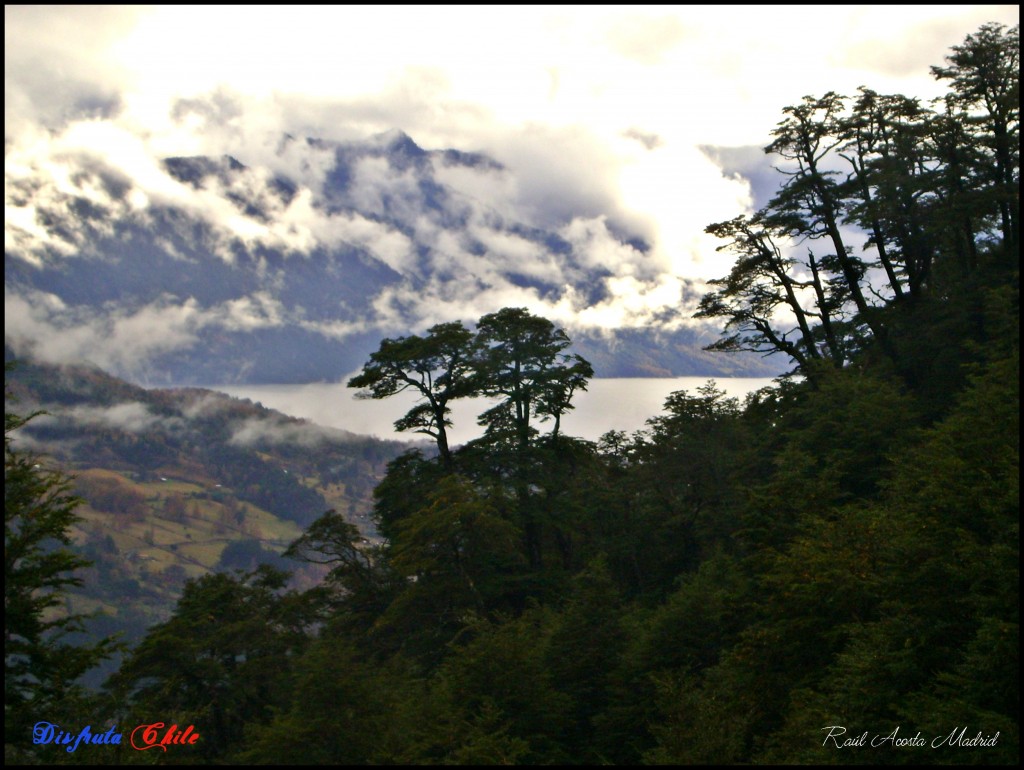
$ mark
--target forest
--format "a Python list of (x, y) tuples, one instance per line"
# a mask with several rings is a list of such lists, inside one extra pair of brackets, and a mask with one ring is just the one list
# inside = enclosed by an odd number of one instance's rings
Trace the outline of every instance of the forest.
[[(809, 96), (784, 109), (766, 151), (780, 172), (778, 191), (763, 210), (707, 226), (736, 260), (729, 274), (713, 281), (696, 314), (724, 329), (712, 350), (753, 351), (787, 360), (790, 373), (740, 403), (709, 384), (673, 394), (643, 432), (606, 434), (597, 444), (563, 434), (561, 419), (595, 373), (562, 329), (522, 308), (501, 308), (474, 323), (439, 323), (424, 334), (385, 340), (350, 385), (368, 399), (413, 390), (421, 399), (395, 426), (433, 441), (392, 461), (372, 497), (380, 543), (368, 542), (335, 510), (316, 518), (285, 552), (298, 563), (322, 564), (327, 577), (313, 589), (290, 588), (287, 572), (268, 565), (189, 580), (171, 619), (152, 627), (98, 693), (74, 683), (117, 642), (74, 647), (60, 635), (82, 619), (52, 615), (63, 591), (90, 568), (65, 545), (75, 506), (66, 478), (12, 449), (9, 436), (26, 418), (5, 412), (5, 761), (35, 763), (514, 764), (1015, 764), (1019, 753), (1019, 30), (989, 23), (967, 37), (931, 72), (949, 91), (935, 102), (862, 88), (856, 94)], [(448, 443), (451, 401), (483, 393), (496, 404), (478, 418), (484, 435), (460, 447)]]

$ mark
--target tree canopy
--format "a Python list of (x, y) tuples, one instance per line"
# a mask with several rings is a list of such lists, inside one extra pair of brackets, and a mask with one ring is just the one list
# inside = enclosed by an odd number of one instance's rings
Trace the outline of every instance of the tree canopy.
[[(324, 578), (316, 587), (288, 587), (286, 575), (270, 568), (191, 580), (173, 616), (155, 627), (107, 685), (125, 718), (157, 713), (197, 723), (211, 738), (184, 761), (313, 764), (1019, 764), (1019, 347), (1017, 30), (986, 24), (932, 71), (952, 90), (934, 103), (863, 88), (854, 96), (809, 96), (786, 108), (767, 148), (781, 170), (779, 191), (763, 209), (708, 226), (737, 260), (729, 275), (711, 283), (698, 314), (726, 325), (714, 349), (788, 356), (794, 372), (739, 402), (710, 382), (693, 392), (674, 392), (641, 432), (608, 434), (595, 444), (563, 434), (559, 421), (594, 373), (561, 329), (519, 307), (483, 315), (472, 332), (460, 323), (440, 324), (421, 335), (385, 340), (350, 385), (377, 399), (412, 390), (419, 402), (396, 425), (434, 438), (437, 455), (413, 448), (390, 463), (374, 494), (379, 540), (371, 542), (337, 511), (328, 511), (291, 545), (287, 555), (322, 566)], [(497, 400), (479, 419), (484, 436), (456, 448), (447, 440), (452, 400), (476, 394)], [(44, 484), (15, 499), (48, 501), (48, 533), (60, 537), (72, 506), (60, 485)], [(38, 682), (8, 669), (8, 712), (30, 697)], [(39, 620), (35, 579), (19, 574), (29, 619)], [(65, 585), (66, 553), (50, 584)]]
[(533, 315), (526, 308), (506, 308), (481, 317), (474, 335), (458, 321), (432, 326), (425, 337), (413, 336), (383, 340), (360, 374), (349, 380), (349, 387), (362, 389), (357, 397), (383, 399), (411, 389), (419, 396), (415, 406), (395, 423), (395, 430), (421, 432), (435, 439), (442, 462), (450, 468), (453, 456), (447, 435), (451, 400), (476, 396), (491, 396), (502, 400), (479, 417), (490, 439), (511, 436), (524, 448), (534, 433), (530, 419), (553, 420), (552, 435), (558, 435), (562, 415), (572, 408), (573, 394), (585, 389), (594, 369), (579, 355), (562, 353), (571, 344), (568, 335), (546, 319)]
[(83, 691), (77, 679), (115, 649), (110, 639), (94, 644), (73, 643), (69, 636), (83, 630), (84, 614), (65, 611), (67, 588), (82, 585), (81, 571), (91, 564), (72, 550), (70, 528), (78, 519), (75, 510), (81, 501), (71, 493), (71, 480), (60, 471), (44, 466), (44, 459), (16, 450), (13, 434), (39, 413), (23, 417), (5, 410), (5, 743), (21, 761), (31, 758), (31, 725), (43, 717), (58, 718)]
[[(907, 327), (914, 327), (920, 303), (943, 302), (990, 271), (1012, 269), (1019, 249), (1019, 32), (989, 23), (952, 50), (947, 66), (932, 67), (935, 78), (950, 82), (950, 94), (925, 106), (916, 98), (862, 88), (852, 97), (829, 92), (786, 107), (765, 152), (774, 158), (783, 180), (778, 192), (758, 213), (710, 225), (706, 231), (729, 241), (723, 247), (739, 257), (729, 276), (710, 282), (713, 289), (703, 298), (697, 316), (724, 320), (726, 336), (709, 347), (714, 350), (747, 350), (787, 356), (802, 375), (814, 377), (817, 359), (826, 358), (838, 366), (847, 365), (859, 350), (872, 350), (888, 359), (914, 387), (923, 382)], [(851, 243), (853, 237), (865, 238), (860, 248)]]

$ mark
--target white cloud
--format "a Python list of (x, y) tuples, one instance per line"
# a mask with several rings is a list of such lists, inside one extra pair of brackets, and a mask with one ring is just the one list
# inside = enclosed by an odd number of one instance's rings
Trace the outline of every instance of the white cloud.
[(631, 245), (622, 242), (609, 231), (605, 215), (591, 218), (576, 217), (558, 232), (570, 243), (584, 266), (598, 269), (613, 270), (620, 274), (631, 275), (639, 274), (649, 276), (657, 272), (649, 257)]
[[(526, 306), (568, 325), (601, 329), (680, 323), (684, 286), (727, 273), (730, 262), (703, 227), (750, 210), (754, 202), (748, 181), (726, 177), (702, 146), (764, 146), (784, 107), (809, 93), (852, 92), (858, 85), (928, 97), (942, 92), (927, 70), (984, 21), (1018, 22), (1018, 6), (743, 6), (668, 7), (254, 7), (240, 13), (235, 7), (5, 6), (5, 251), (35, 266), (83, 254), (83, 246), (122, 216), (143, 220), (157, 206), (179, 207), (210, 226), (210, 252), (231, 263), (234, 243), (297, 254), (354, 244), (398, 274), (398, 282), (369, 300), (376, 316), (357, 319), (308, 320), (276, 299), (269, 286), (213, 307), (170, 295), (137, 309), (110, 307), (91, 313), (62, 305), (57, 297), (5, 291), (8, 333), (53, 361), (75, 356), (122, 368), (158, 353), (189, 348), (210, 325), (236, 331), (295, 323), (336, 339), (374, 327), (403, 330), (453, 318), (472, 319), (505, 305)], [(450, 191), (443, 213), (425, 213), (416, 177), (371, 156), (354, 163), (349, 210), (328, 211), (320, 202), (335, 155), (331, 144), (308, 145), (307, 135), (335, 141), (360, 140), (387, 129), (403, 129), (422, 146), (486, 153), (504, 168), (470, 168), (434, 161), (435, 179)], [(197, 155), (236, 157), (251, 168), (195, 188), (168, 175), (162, 157)], [(557, 230), (574, 248), (569, 258), (502, 228), (512, 223)], [(276, 173), (298, 184), (294, 197), (284, 202), (271, 188)], [(73, 199), (89, 201), (97, 216), (76, 216)], [(643, 238), (647, 251), (624, 244), (615, 233)], [(248, 213), (233, 197), (252, 202), (263, 214)], [(526, 285), (517, 276), (547, 284), (545, 292)], [(421, 259), (418, 244), (431, 246), (430, 258)], [(386, 213), (401, 229), (375, 220)], [(467, 221), (457, 229), (442, 218)]]
[(106, 369), (137, 374), (144, 373), (151, 359), (161, 354), (187, 349), (197, 344), (201, 330), (211, 326), (233, 331), (279, 326), (285, 323), (281, 305), (263, 292), (205, 308), (193, 297), (182, 299), (167, 295), (148, 305), (132, 309), (118, 307), (110, 304), (98, 309), (68, 306), (56, 295), (34, 291), (22, 295), (5, 288), (5, 339), (19, 355), (31, 354), (44, 361), (54, 363), (89, 362)]
[(351, 441), (355, 436), (352, 432), (322, 426), (277, 415), (271, 415), (260, 418), (253, 417), (234, 423), (229, 443), (242, 446), (250, 446), (257, 443), (288, 444), (312, 447), (328, 442), (342, 442)]
[(655, 16), (637, 15), (628, 15), (624, 12), (620, 18), (612, 21), (606, 33), (609, 45), (619, 54), (642, 64), (653, 65), (660, 63), (667, 52), (681, 43), (688, 34), (683, 23), (678, 17), (668, 14)]
[(249, 331), (260, 328), (267, 328), (279, 326), (283, 324), (284, 309), (280, 302), (273, 298), (266, 292), (258, 292), (254, 294), (227, 301), (223, 305), (224, 316), (221, 325), (229, 331)]
[(125, 402), (108, 407), (90, 406), (79, 406), (58, 410), (50, 410), (55, 414), (60, 414), (82, 424), (118, 429), (133, 433), (141, 433), (148, 430), (158, 423), (162, 423), (165, 427), (182, 426), (181, 420), (176, 418), (164, 418), (151, 412), (146, 404), (135, 402)]

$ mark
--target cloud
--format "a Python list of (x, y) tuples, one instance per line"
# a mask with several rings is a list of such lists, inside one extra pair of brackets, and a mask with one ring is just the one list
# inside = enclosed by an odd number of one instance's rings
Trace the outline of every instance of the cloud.
[(284, 324), (284, 310), (282, 304), (265, 292), (257, 292), (251, 295), (228, 301), (223, 304), (223, 316), (219, 321), (221, 326), (230, 331), (250, 331), (255, 329), (276, 327)]
[(141, 375), (154, 357), (171, 352), (186, 350), (198, 343), (202, 330), (217, 327), (229, 332), (281, 326), (286, 323), (280, 303), (261, 292), (204, 308), (194, 297), (182, 299), (167, 294), (153, 302), (136, 308), (120, 307), (110, 304), (97, 308), (69, 305), (53, 294), (30, 290), (21, 294), (5, 288), (5, 341), (11, 345), (17, 355), (32, 355), (43, 361), (54, 363), (89, 362), (104, 369)]
[(111, 52), (111, 45), (131, 33), (145, 11), (141, 8), (105, 6), (57, 6), (5, 5), (5, 134), (9, 140), (11, 136), (27, 132), (36, 133), (40, 127), (55, 128), (77, 119), (113, 117), (123, 108), (122, 95), (132, 78), (130, 72), (119, 64)]
[(738, 147), (702, 146), (698, 148), (711, 159), (727, 178), (738, 179), (749, 185), (753, 209), (761, 209), (779, 190), (783, 178), (774, 166), (778, 159), (766, 154), (761, 145)]
[(616, 200), (614, 182), (621, 162), (607, 145), (583, 127), (556, 128), (535, 124), (513, 131), (507, 131), (485, 146), (488, 153), (514, 172), (516, 179), (510, 212), (519, 219), (544, 227), (559, 226), (577, 215), (620, 214), (625, 215), (626, 211)]
[[(944, 64), (943, 57), (949, 53), (952, 46), (961, 44), (966, 34), (976, 31), (984, 22), (997, 21), (1012, 26), (1019, 23), (1019, 5), (1016, 9), (1016, 17), (1008, 12), (1011, 6), (955, 6), (949, 8), (949, 15), (942, 18), (926, 19), (915, 14), (913, 6), (899, 6), (894, 8), (889, 24), (876, 24), (877, 19), (873, 15), (862, 13), (854, 14), (853, 23), (845, 30), (848, 44), (840, 47), (835, 54), (835, 62), (841, 66), (854, 68), (870, 62), (873, 69), (880, 74), (893, 79), (907, 78), (929, 72), (930, 66)], [(937, 59), (935, 52), (942, 53)]]
[(646, 149), (651, 150), (655, 149), (663, 144), (663, 140), (656, 134), (644, 132), (634, 128), (630, 128), (623, 132), (624, 137), (635, 140), (642, 144)]
[[(505, 305), (524, 306), (580, 329), (671, 327), (686, 322), (695, 286), (728, 272), (731, 261), (703, 229), (762, 205), (772, 183), (755, 157), (785, 107), (809, 93), (851, 92), (863, 83), (880, 91), (928, 96), (942, 91), (926, 70), (987, 19), (1016, 23), (1017, 6), (839, 6), (802, 15), (798, 23), (775, 7), (684, 6), (679, 8), (451, 7), (269, 7), (241, 14), (229, 7), (9, 6), (5, 8), (5, 253), (36, 270), (74, 258), (113, 259), (90, 247), (125, 220), (144, 228), (160, 211), (174, 207), (204, 225), (205, 243), (181, 260), (213, 257), (233, 266), (241, 251), (258, 263), (268, 249), (290, 258), (355, 249), (394, 276), (392, 284), (366, 297), (366, 314), (333, 318), (307, 316), (278, 293), (281, 276), (260, 262), (258, 281), (219, 303), (201, 303), (185, 291), (88, 310), (55, 296), (5, 286), (7, 335), (51, 361), (84, 358), (125, 371), (161, 354), (193, 347), (206, 329), (238, 332), (295, 325), (337, 340), (375, 328), (404, 332), (455, 318), (470, 320)], [(482, 153), (497, 163), (472, 166), (430, 157), (431, 185), (415, 167), (397, 165), (370, 151), (350, 158), (348, 188), (332, 177), (339, 147), (395, 129), (407, 132), (422, 148)], [(170, 174), (162, 159), (202, 155), (246, 164), (187, 183)], [(282, 196), (278, 178), (290, 179), (294, 189)]]
[(656, 17), (629, 15), (623, 15), (620, 19), (614, 20), (606, 34), (609, 45), (620, 55), (646, 65), (652, 65), (661, 62), (664, 56), (681, 42), (686, 36), (687, 31), (682, 21), (677, 17), (670, 15), (660, 15)]
[(326, 427), (280, 415), (272, 415), (262, 418), (250, 418), (236, 422), (232, 427), (232, 433), (228, 443), (246, 447), (258, 444), (284, 444), (297, 445), (310, 448), (327, 443), (343, 443), (351, 441), (358, 436), (348, 431)]
[(5, 338), (19, 355), (29, 353), (47, 362), (91, 362), (103, 368), (135, 372), (141, 363), (160, 353), (189, 347), (197, 341), (197, 332), (209, 319), (194, 300), (179, 302), (170, 296), (135, 311), (111, 307), (95, 310), (67, 306), (56, 295), (31, 292), (23, 296), (5, 290)]
[[(694, 303), (686, 301), (687, 276), (716, 277), (728, 270), (724, 257), (700, 265), (692, 255), (702, 250), (714, 255), (714, 244), (691, 235), (718, 208), (749, 202), (749, 186), (738, 178), (723, 186), (721, 170), (702, 154), (702, 180), (675, 180), (683, 191), (688, 183), (711, 189), (675, 215), (673, 228), (620, 210), (617, 223), (603, 211), (616, 208), (594, 192), (573, 198), (571, 163), (560, 169), (551, 159), (587, 148), (575, 132), (555, 132), (543, 152), (524, 142), (522, 156), (500, 163), (454, 166), (435, 153), (428, 162), (409, 147), (416, 164), (402, 165), (401, 157), (375, 151), (409, 140), (396, 133), (348, 146), (287, 140), (278, 143), (294, 168), (316, 166), (321, 170), (306, 177), (316, 188), (300, 186), (287, 195), (276, 193), (274, 172), (230, 161), (154, 163), (129, 141), (107, 153), (111, 137), (96, 126), (75, 126), (65, 135), (91, 131), (104, 140), (91, 143), (89, 155), (63, 156), (87, 160), (97, 179), (117, 179), (117, 187), (74, 172), (71, 160), (58, 168), (46, 206), (52, 218), (84, 223), (72, 210), (82, 196), (101, 209), (145, 217), (149, 206), (176, 205), (209, 225), (211, 252), (232, 264), (236, 247), (273, 249), (306, 257), (314, 251), (355, 248), (393, 271), (394, 283), (365, 298), (369, 311), (335, 317), (308, 317), (300, 306), (288, 307), (276, 293), (281, 276), (263, 275), (264, 288), (211, 306), (169, 296), (131, 312), (110, 308), (90, 314), (56, 306), (57, 297), (32, 298), (36, 313), (12, 303), (10, 330), (16, 339), (35, 339), (57, 329), (92, 361), (124, 371), (129, 360), (141, 368), (147, 358), (195, 346), (204, 328), (240, 332), (294, 325), (334, 340), (375, 328), (389, 334), (419, 331), (442, 320), (472, 320), (505, 306), (523, 306), (572, 330), (609, 333), (617, 329), (675, 329), (688, 322)], [(622, 172), (622, 184), (658, 186), (668, 164), (687, 150), (665, 144), (648, 151), (633, 144), (634, 164)], [(101, 349), (141, 325), (165, 323), (166, 334), (144, 344), (138, 340), (114, 352)], [(323, 160), (325, 146), (337, 147), (332, 158), (345, 154), (346, 181), (341, 185)], [(69, 346), (45, 340), (36, 344), (36, 354), (57, 361), (70, 354)], [(537, 214), (538, 194), (527, 189), (545, 185), (562, 206)], [(89, 233), (62, 230), (71, 242), (87, 243)], [(647, 205), (656, 212), (675, 203), (654, 196)], [(45, 204), (22, 196), (12, 208)], [(79, 148), (73, 139), (59, 138), (67, 148)], [(133, 172), (142, 187), (133, 186)]]
[(124, 402), (107, 407), (77, 406), (59, 410), (50, 408), (53, 414), (66, 417), (81, 424), (121, 430), (132, 433), (140, 433), (151, 430), (154, 425), (160, 424), (165, 430), (180, 428), (184, 423), (178, 418), (166, 418), (152, 413), (147, 405), (137, 402)]
[(182, 413), (185, 418), (191, 420), (217, 414), (231, 406), (232, 401), (220, 392), (193, 390), (189, 392), (189, 398), (182, 408)]
[[(289, 201), (282, 200), (271, 169), (246, 167), (224, 175), (209, 174), (192, 185), (175, 178), (142, 138), (109, 121), (78, 121), (50, 140), (10, 149), (5, 166), (5, 251), (38, 267), (51, 260), (90, 254), (96, 239), (113, 235), (113, 223), (119, 220), (145, 221), (155, 208), (173, 207), (210, 226), (208, 249), (229, 264), (235, 260), (235, 243), (251, 251), (260, 247), (305, 255), (318, 246), (357, 245), (399, 272), (412, 270), (413, 248), (407, 236), (385, 225), (353, 212), (330, 213), (313, 201), (323, 187), (323, 152), (311, 147), (299, 160), (297, 177), (319, 184), (316, 191), (302, 185)], [(379, 165), (363, 162), (359, 168), (373, 167), (374, 173), (363, 173), (358, 187), (361, 204), (371, 213), (383, 213), (380, 201), (386, 197), (400, 201), (415, 192), (412, 180), (381, 171)], [(415, 209), (411, 202), (399, 215), (408, 215)], [(322, 167), (311, 173), (310, 165)]]

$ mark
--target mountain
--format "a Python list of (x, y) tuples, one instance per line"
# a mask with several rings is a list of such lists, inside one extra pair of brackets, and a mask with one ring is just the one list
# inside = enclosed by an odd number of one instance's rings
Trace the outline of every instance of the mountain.
[(372, 492), (387, 463), (410, 445), (369, 438), (291, 418), (257, 404), (204, 389), (146, 390), (87, 366), (58, 366), (20, 361), (6, 377), (6, 409), (22, 415), (45, 409), (15, 435), (14, 448), (32, 453), (74, 476), (74, 490), (83, 500), (73, 535), (77, 549), (94, 564), (82, 573), (85, 585), (70, 595), (73, 610), (98, 613), (89, 630), (99, 636), (120, 631), (129, 642), (138, 639), (149, 626), (170, 616), (186, 579), (216, 570), (249, 569), (262, 562), (296, 571), (298, 582), (312, 583), (318, 576), (308, 568), (279, 555), (313, 521), (330, 508), (340, 512), (372, 541), (377, 537), (370, 515)]
[[(452, 149), (426, 151), (399, 130), (358, 141), (331, 141), (286, 135), (260, 157), (168, 157), (154, 163), (125, 151), (121, 159), (70, 151), (57, 167), (7, 170), (5, 237), (5, 341), (19, 353), (54, 362), (87, 361), (120, 376), (149, 385), (334, 382), (359, 369), (383, 337), (419, 332), (436, 322), (459, 319), (469, 323), (504, 306), (524, 306), (567, 327), (578, 351), (594, 362), (598, 376), (767, 376), (780, 373), (756, 357), (710, 355), (700, 348), (715, 339), (715, 332), (684, 324), (681, 307), (694, 305), (701, 291), (696, 283), (667, 278), (652, 261), (648, 244), (624, 224), (595, 210), (573, 212), (554, 199), (532, 209), (516, 194), (516, 175), (491, 157)], [(635, 297), (659, 295), (676, 292), (679, 302), (654, 310), (636, 307)]]

